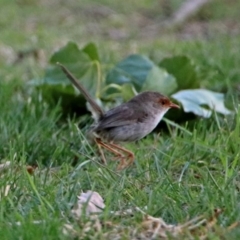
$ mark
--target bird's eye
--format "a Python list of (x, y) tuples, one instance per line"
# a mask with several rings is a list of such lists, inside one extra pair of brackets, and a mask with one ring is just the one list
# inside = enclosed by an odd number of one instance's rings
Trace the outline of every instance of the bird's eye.
[(166, 105), (166, 103), (167, 103), (165, 99), (162, 99), (159, 101), (161, 105)]
[(160, 98), (159, 100), (158, 98), (158, 103), (162, 106), (167, 106), (169, 104), (169, 100), (165, 98)]

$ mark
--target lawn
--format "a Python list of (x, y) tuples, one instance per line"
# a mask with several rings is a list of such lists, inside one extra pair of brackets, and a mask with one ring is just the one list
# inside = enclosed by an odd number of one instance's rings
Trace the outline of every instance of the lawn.
[[(0, 0), (0, 150), (0, 164), (11, 161), (10, 167), (4, 170), (0, 168), (0, 239), (74, 239), (73, 233), (63, 234), (63, 226), (68, 223), (73, 226), (79, 237), (84, 230), (85, 217), (80, 223), (73, 218), (71, 210), (81, 192), (89, 190), (98, 192), (104, 199), (105, 209), (100, 218), (102, 223), (111, 222), (115, 227), (110, 227), (103, 223), (101, 231), (97, 231), (92, 227), (83, 239), (106, 239), (105, 234), (120, 226), (121, 239), (130, 239), (134, 229), (141, 231), (142, 215), (138, 211), (131, 215), (116, 217), (111, 211), (123, 211), (138, 207), (150, 215), (162, 219), (169, 224), (182, 224), (201, 215), (211, 218), (216, 208), (222, 211), (213, 227), (208, 230), (206, 226), (193, 235), (197, 240), (200, 234), (208, 235), (208, 239), (239, 239), (240, 235), (239, 227), (228, 231), (228, 227), (240, 220), (239, 191), (240, 187), (239, 164), (240, 110), (239, 106), (240, 94), (240, 48), (239, 1), (220, 0), (210, 4), (180, 28), (164, 30), (158, 26), (164, 15), (158, 1), (132, 0), (127, 4), (122, 1), (97, 0), (72, 1), (21, 0), (15, 1)], [(226, 94), (226, 104), (235, 114), (228, 116), (215, 114), (209, 119), (198, 118), (180, 123), (176, 128), (170, 125), (155, 132), (138, 142), (124, 145), (136, 154), (135, 163), (128, 169), (120, 172), (116, 172), (116, 163), (108, 154), (109, 164), (102, 167), (96, 147), (88, 144), (85, 134), (91, 120), (90, 115), (82, 117), (62, 115), (60, 104), (52, 105), (46, 102), (39, 91), (29, 83), (33, 79), (39, 79), (43, 77), (48, 60), (53, 52), (65, 45), (69, 41), (74, 41), (81, 47), (91, 41), (96, 43), (105, 62), (112, 66), (123, 58), (132, 53), (144, 54), (157, 61), (164, 56), (183, 54), (190, 56), (197, 66), (202, 80), (201, 87)], [(171, 0), (173, 10), (179, 6), (181, 1)], [(32, 175), (28, 173), (27, 166), (37, 166)], [(190, 239), (187, 229), (179, 239)]]

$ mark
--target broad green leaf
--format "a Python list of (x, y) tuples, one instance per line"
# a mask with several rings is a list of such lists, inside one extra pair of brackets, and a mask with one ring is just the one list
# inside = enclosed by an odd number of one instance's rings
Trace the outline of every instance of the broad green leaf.
[[(183, 90), (176, 93), (172, 95), (172, 97), (181, 103), (185, 112), (191, 112), (199, 116), (201, 116), (207, 118), (211, 116), (212, 110), (225, 115), (233, 113), (225, 107), (224, 104), (224, 94), (220, 93), (218, 93), (203, 89), (193, 89), (191, 90)], [(209, 109), (204, 108), (202, 105), (205, 105), (209, 107)]]
[(97, 48), (95, 44), (94, 43), (90, 43), (88, 44), (81, 50), (85, 53), (93, 60), (100, 61), (99, 58), (99, 56)]
[(126, 83), (127, 84), (120, 85), (114, 84), (110, 84), (105, 87), (105, 92), (104, 90), (105, 94), (109, 89), (113, 89), (115, 91), (109, 91), (113, 93), (111, 93), (106, 96), (103, 97), (106, 99), (114, 99), (119, 98), (125, 101), (131, 100), (130, 99), (138, 94), (136, 90), (132, 84)]
[(50, 63), (52, 64), (56, 64), (58, 61), (63, 64), (76, 64), (80, 62), (88, 62), (91, 60), (89, 56), (78, 48), (77, 44), (73, 43), (74, 42), (69, 42), (68, 44), (53, 54), (53, 55), (50, 59)]
[(94, 45), (87, 45), (84, 50), (80, 50), (75, 43), (70, 42), (65, 46), (52, 55), (49, 66), (46, 70), (45, 77), (40, 82), (32, 81), (32, 83), (42, 90), (43, 97), (50, 103), (55, 104), (60, 100), (63, 112), (63, 114), (76, 113), (82, 114), (86, 112), (86, 107), (85, 105), (86, 101), (76, 88), (75, 89), (62, 71), (60, 67), (56, 65), (57, 61), (65, 65), (68, 69), (83, 85), (92, 96), (96, 98), (98, 97), (100, 90), (101, 81), (100, 70), (100, 63), (96, 60), (97, 56), (97, 50)]
[(99, 63), (96, 61), (95, 61), (91, 63), (91, 64), (88, 68), (84, 75), (80, 78), (82, 84), (83, 82), (84, 86), (92, 96), (99, 97), (101, 96), (98, 96), (100, 92), (101, 82), (101, 76), (98, 75), (98, 71)]
[(126, 58), (117, 64), (107, 75), (106, 79), (106, 83), (109, 84), (113, 83), (121, 85), (128, 83), (132, 83), (134, 87), (135, 87), (137, 91), (140, 91), (150, 71), (154, 65), (154, 64), (151, 60), (144, 56), (138, 55), (134, 54), (136, 55), (131, 55)]
[(121, 94), (124, 101), (127, 101), (134, 97), (137, 93), (133, 85), (131, 84), (123, 84), (121, 87)]
[[(99, 64), (96, 60), (92, 60), (85, 52), (79, 49), (75, 43), (70, 42), (64, 47), (55, 53), (53, 55), (50, 60), (50, 63), (54, 65), (47, 68), (45, 76), (43, 80), (43, 84), (56, 85), (62, 84), (63, 85), (71, 85), (70, 81), (67, 78), (60, 68), (60, 67), (55, 64), (58, 62), (64, 64), (83, 85), (89, 91), (91, 95), (97, 97), (101, 83), (101, 78), (99, 75)], [(88, 47), (86, 49), (93, 48), (93, 46)], [(59, 87), (59, 96), (61, 91)], [(56, 93), (57, 91), (57, 85), (56, 87)], [(93, 57), (93, 55), (90, 56)]]
[(144, 91), (149, 90), (161, 92), (163, 94), (168, 95), (174, 92), (177, 88), (177, 86), (176, 79), (164, 69), (160, 68), (157, 66), (153, 66), (151, 70), (149, 72), (147, 76), (146, 80), (143, 85), (141, 90)]
[(199, 81), (194, 63), (186, 56), (173, 56), (175, 57), (165, 58), (159, 63), (159, 66), (167, 70), (167, 72), (173, 75), (176, 79), (178, 85), (178, 89), (185, 89), (196, 88), (200, 86)]

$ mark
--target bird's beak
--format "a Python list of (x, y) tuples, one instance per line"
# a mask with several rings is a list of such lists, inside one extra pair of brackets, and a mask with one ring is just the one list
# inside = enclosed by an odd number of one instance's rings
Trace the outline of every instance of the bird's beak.
[(175, 108), (179, 109), (180, 108), (179, 105), (176, 104), (172, 102), (170, 102), (169, 107), (171, 108)]

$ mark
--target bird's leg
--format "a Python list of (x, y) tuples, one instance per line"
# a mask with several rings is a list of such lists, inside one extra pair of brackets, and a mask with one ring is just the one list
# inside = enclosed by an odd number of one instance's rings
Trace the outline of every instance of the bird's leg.
[(107, 165), (107, 163), (104, 153), (100, 144), (98, 144), (98, 140), (97, 142), (96, 138), (94, 138), (94, 142), (95, 141), (98, 148), (99, 152), (101, 156), (102, 163), (105, 165)]
[(114, 149), (114, 148), (123, 152), (127, 154), (127, 159), (129, 160), (126, 164), (125, 161), (120, 163), (118, 167), (116, 168), (119, 170), (121, 170), (129, 166), (133, 163), (134, 159), (134, 153), (118, 145), (112, 143), (108, 143), (109, 146)]
[[(100, 151), (101, 157), (103, 158), (103, 162), (106, 162), (106, 160), (101, 148), (102, 147), (103, 147), (113, 153), (117, 156), (117, 158), (121, 160), (121, 163), (118, 165), (125, 165), (125, 156), (118, 151), (113, 148), (114, 147), (109, 146), (109, 144), (104, 143), (100, 138), (96, 138), (95, 141), (97, 144)], [(121, 150), (120, 148), (119, 150)]]
[(109, 146), (109, 143), (104, 143), (101, 139), (97, 138), (95, 139), (97, 140), (95, 140), (97, 144), (105, 148), (116, 155), (120, 157), (123, 157), (123, 154), (122, 154), (113, 148), (114, 147)]

